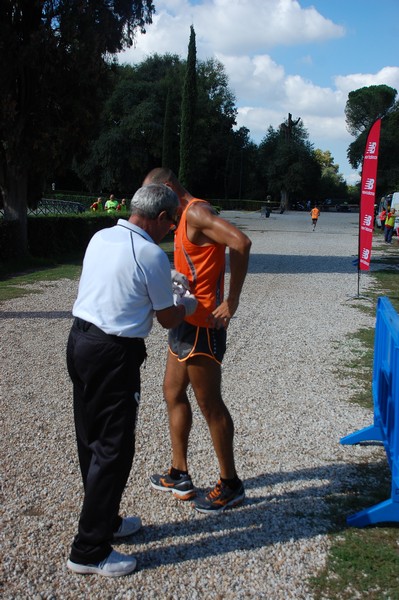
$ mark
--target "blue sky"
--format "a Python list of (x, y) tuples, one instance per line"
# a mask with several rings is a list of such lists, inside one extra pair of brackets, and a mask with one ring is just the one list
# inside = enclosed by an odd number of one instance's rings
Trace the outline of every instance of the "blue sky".
[(355, 183), (359, 178), (359, 173), (352, 170), (346, 158), (347, 147), (354, 140), (346, 130), (344, 110), (349, 91), (366, 86), (385, 84), (399, 90), (399, 0), (231, 0), (154, 0), (156, 11), (154, 18), (145, 35), (138, 34), (135, 46), (119, 55), (119, 63), (137, 63), (153, 53), (174, 53), (186, 58), (191, 24), (196, 32), (197, 57), (201, 59), (215, 57), (224, 64), (238, 109), (237, 125), (247, 127), (254, 142), (259, 143), (270, 125), (276, 128), (291, 112), (295, 119), (301, 117), (314, 147), (330, 151), (348, 183)]

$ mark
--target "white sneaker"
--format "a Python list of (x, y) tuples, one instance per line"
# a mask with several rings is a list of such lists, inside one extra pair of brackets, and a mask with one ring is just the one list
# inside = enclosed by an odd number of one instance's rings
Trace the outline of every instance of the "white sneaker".
[(70, 560), (67, 561), (67, 567), (72, 571), (79, 574), (96, 574), (109, 577), (117, 577), (129, 574), (136, 568), (137, 562), (134, 556), (122, 554), (114, 550), (112, 550), (109, 556), (102, 561), (96, 564), (91, 564), (87, 565), (75, 563)]
[(122, 538), (127, 537), (135, 533), (140, 529), (142, 525), (141, 518), (133, 516), (134, 517), (127, 517), (122, 519), (122, 522), (119, 528), (113, 535), (113, 541), (118, 540)]

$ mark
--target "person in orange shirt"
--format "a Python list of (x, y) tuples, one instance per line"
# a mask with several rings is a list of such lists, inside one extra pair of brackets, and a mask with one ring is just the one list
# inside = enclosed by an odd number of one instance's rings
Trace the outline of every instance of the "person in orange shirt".
[(90, 209), (94, 212), (103, 210), (102, 209), (102, 199), (100, 196), (96, 201), (91, 204)]
[(310, 214), (312, 219), (313, 227), (313, 231), (315, 230), (320, 213), (320, 211), (318, 207), (316, 206), (311, 210)]
[(379, 215), (379, 217), (381, 224), (381, 231), (384, 232), (385, 228), (385, 223), (387, 215), (387, 210), (384, 208)]
[[(185, 500), (195, 497), (195, 489), (188, 471), (187, 453), (192, 420), (192, 410), (187, 395), (187, 389), (190, 383), (198, 404), (207, 422), (220, 470), (220, 477), (214, 488), (203, 497), (194, 499), (194, 508), (201, 513), (219, 512), (243, 502), (245, 495), (244, 487), (236, 472), (233, 447), (234, 427), (230, 413), (222, 398), (221, 389), (221, 364), (226, 348), (226, 330), (238, 307), (241, 292), (247, 271), (251, 242), (249, 238), (237, 228), (217, 215), (215, 211), (208, 202), (194, 197), (183, 187), (170, 169), (158, 168), (150, 172), (143, 183), (163, 183), (172, 189), (179, 197), (182, 211), (181, 218), (175, 233), (174, 263), (180, 280), (198, 300), (197, 309), (178, 327), (169, 331), (169, 348), (163, 388), (168, 411), (172, 452), (172, 463), (169, 472), (150, 476), (150, 481), (153, 488), (160, 491), (172, 492), (175, 497)], [(229, 248), (230, 266), (230, 282), (228, 296), (224, 299), (225, 248)]]

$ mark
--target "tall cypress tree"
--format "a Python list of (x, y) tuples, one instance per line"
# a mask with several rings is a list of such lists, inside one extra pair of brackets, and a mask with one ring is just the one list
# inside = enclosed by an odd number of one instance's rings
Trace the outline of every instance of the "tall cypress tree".
[(195, 129), (197, 94), (196, 52), (195, 30), (193, 26), (191, 26), (186, 69), (182, 95), (181, 114), (180, 149), (180, 159), (179, 178), (183, 186), (190, 189), (194, 178), (194, 159), (195, 137)]
[(162, 155), (162, 166), (174, 169), (174, 164), (173, 156), (174, 158), (173, 145), (173, 117), (171, 97), (171, 89), (169, 85), (166, 100), (164, 118), (163, 134)]

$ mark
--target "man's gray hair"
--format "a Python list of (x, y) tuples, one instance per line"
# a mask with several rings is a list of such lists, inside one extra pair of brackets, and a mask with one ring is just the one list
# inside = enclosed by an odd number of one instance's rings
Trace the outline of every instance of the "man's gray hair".
[(179, 205), (179, 200), (174, 191), (164, 184), (147, 184), (138, 189), (134, 195), (130, 203), (130, 214), (142, 216), (151, 219), (155, 219), (162, 211), (166, 211), (169, 217), (173, 217), (174, 216)]

